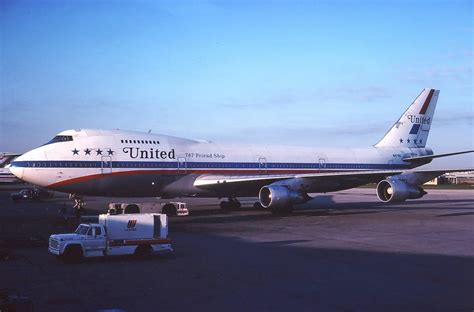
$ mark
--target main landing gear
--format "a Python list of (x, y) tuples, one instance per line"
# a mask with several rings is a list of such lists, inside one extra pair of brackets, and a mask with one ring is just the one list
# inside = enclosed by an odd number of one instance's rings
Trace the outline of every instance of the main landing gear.
[(222, 201), (220, 204), (220, 208), (224, 210), (239, 209), (241, 208), (241, 203), (235, 198), (229, 198), (228, 201)]

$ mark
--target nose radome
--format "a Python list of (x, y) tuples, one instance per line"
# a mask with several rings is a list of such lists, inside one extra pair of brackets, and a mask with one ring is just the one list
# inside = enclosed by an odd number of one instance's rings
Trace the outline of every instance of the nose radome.
[(10, 172), (18, 178), (21, 179), (23, 178), (24, 169), (22, 167), (12, 166), (10, 167), (9, 168)]
[(9, 168), (10, 172), (20, 179), (27, 182), (31, 182), (27, 173), (25, 167), (26, 167), (25, 162), (28, 161), (32, 160), (37, 159), (37, 155), (38, 153), (37, 149), (34, 149), (23, 154), (16, 158), (11, 164)]

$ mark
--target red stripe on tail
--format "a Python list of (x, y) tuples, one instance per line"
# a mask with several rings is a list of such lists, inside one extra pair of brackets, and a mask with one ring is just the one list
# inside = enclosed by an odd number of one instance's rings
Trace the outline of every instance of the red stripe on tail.
[(419, 114), (425, 114), (428, 108), (430, 103), (435, 90), (433, 89), (431, 89), (428, 96), (427, 97), (421, 109)]

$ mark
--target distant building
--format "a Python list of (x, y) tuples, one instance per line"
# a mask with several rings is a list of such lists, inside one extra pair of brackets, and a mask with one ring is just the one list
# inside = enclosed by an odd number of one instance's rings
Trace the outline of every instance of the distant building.
[(474, 186), (474, 171), (469, 171), (465, 172), (461, 172), (447, 173), (442, 176), (448, 180), (450, 184), (473, 184)]
[(436, 185), (440, 184), (439, 182), (439, 178), (437, 177), (423, 184), (426, 185)]
[(20, 180), (13, 175), (8, 168), (8, 166), (13, 160), (19, 156), (20, 156), (20, 154), (8, 153), (1, 153), (0, 151), (0, 185), (7, 185), (23, 183), (24, 182)]

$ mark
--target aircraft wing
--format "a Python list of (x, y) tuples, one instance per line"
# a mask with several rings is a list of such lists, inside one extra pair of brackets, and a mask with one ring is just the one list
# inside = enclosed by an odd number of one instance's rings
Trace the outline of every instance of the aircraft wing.
[(297, 174), (263, 175), (203, 175), (195, 179), (194, 186), (199, 188), (218, 191), (233, 187), (260, 187), (274, 183), (278, 181), (301, 178), (312, 180), (313, 182), (328, 183), (339, 181), (347, 182), (353, 180), (366, 181), (366, 183), (376, 183), (388, 177), (400, 175), (400, 178), (409, 180), (415, 184), (422, 184), (442, 174), (450, 172), (455, 172), (474, 171), (474, 168), (466, 168), (462, 169), (446, 169), (390, 170), (368, 171), (337, 172), (327, 173)]
[(336, 179), (346, 180), (349, 179), (358, 179), (363, 178), (369, 180), (368, 184), (372, 180), (379, 180), (389, 176), (399, 174), (403, 172), (402, 170), (389, 170), (385, 171), (369, 171), (347, 172), (320, 173), (304, 174), (254, 175), (204, 175), (197, 178), (194, 183), (194, 186), (205, 189), (215, 189), (224, 188), (232, 186), (248, 186), (253, 184), (262, 186), (270, 184), (275, 182), (289, 179), (302, 178), (316, 180), (323, 182)]
[(463, 154), (470, 153), (474, 152), (474, 150), (470, 150), (466, 151), (458, 152), (444, 154), (440, 154), (421, 156), (417, 156), (404, 158), (403, 161), (417, 163), (425, 162), (429, 162), (433, 159), (438, 158), (450, 156)]

